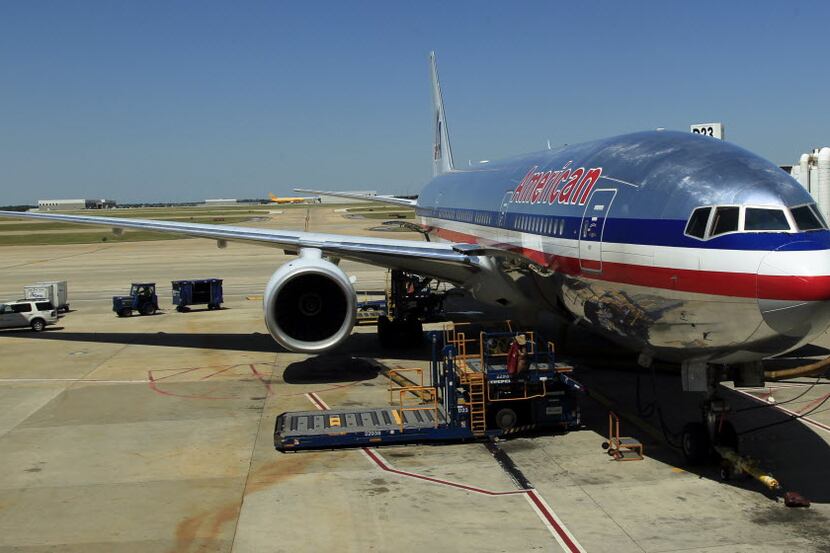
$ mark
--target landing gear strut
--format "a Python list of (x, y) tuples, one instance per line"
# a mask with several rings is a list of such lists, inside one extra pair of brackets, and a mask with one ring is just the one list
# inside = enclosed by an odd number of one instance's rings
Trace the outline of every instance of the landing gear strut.
[(387, 315), (378, 318), (377, 330), (380, 343), (384, 348), (417, 347), (423, 343), (423, 322), (430, 322), (442, 320), (444, 298), (446, 293), (437, 289), (439, 283), (430, 278), (398, 270), (391, 270), (387, 293)]
[(683, 383), (684, 391), (705, 392), (705, 398), (701, 404), (702, 422), (688, 422), (683, 429), (681, 439), (681, 448), (688, 465), (698, 465), (721, 460), (716, 448), (729, 448), (737, 453), (739, 437), (732, 424), (726, 418), (730, 410), (729, 403), (718, 395), (719, 383), (724, 380), (721, 368), (709, 365), (683, 366)]

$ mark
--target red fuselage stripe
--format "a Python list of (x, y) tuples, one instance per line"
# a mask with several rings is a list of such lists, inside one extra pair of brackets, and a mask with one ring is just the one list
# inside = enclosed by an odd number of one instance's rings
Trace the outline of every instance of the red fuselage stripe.
[[(523, 247), (509, 246), (510, 250), (526, 257), (539, 264), (564, 274), (604, 281), (629, 284), (647, 287), (731, 297), (753, 298), (796, 301), (830, 301), (830, 276), (780, 276), (657, 267), (592, 260), (584, 260), (581, 266), (578, 258), (554, 255)], [(473, 235), (431, 226), (431, 232), (447, 240), (455, 242), (480, 242), (479, 237)]]

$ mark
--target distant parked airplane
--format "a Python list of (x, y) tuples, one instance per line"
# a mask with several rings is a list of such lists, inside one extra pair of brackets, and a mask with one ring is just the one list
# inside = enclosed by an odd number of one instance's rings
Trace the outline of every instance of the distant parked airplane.
[(319, 203), (321, 199), (317, 196), (311, 197), (278, 197), (269, 192), (270, 201), (274, 203), (281, 204), (313, 203)]

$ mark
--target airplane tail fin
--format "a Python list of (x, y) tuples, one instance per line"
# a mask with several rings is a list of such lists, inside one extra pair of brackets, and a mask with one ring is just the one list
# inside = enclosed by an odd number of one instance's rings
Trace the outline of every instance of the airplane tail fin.
[(278, 199), (277, 197), (272, 194), (274, 193), (269, 193), (269, 197), (272, 202), (276, 202)]
[(429, 58), (430, 64), (432, 87), (434, 132), (433, 155), (433, 175), (436, 176), (454, 170), (454, 166), (443, 102), (437, 68), (435, 52), (430, 52)]

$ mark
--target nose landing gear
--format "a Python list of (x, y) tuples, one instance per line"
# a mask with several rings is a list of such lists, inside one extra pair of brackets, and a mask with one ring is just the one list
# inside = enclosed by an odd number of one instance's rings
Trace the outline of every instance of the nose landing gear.
[(682, 367), (683, 392), (705, 392), (705, 398), (701, 404), (701, 422), (688, 422), (683, 428), (680, 445), (686, 461), (692, 466), (721, 461), (720, 449), (725, 448), (737, 454), (739, 442), (738, 435), (734, 427), (727, 417), (731, 409), (727, 401), (718, 395), (719, 385), (726, 375), (723, 368), (700, 363), (692, 365), (687, 364)]
[(726, 417), (730, 410), (729, 404), (720, 397), (712, 397), (705, 400), (702, 405), (702, 414), (703, 422), (690, 422), (685, 425), (682, 432), (680, 445), (687, 463), (692, 466), (705, 464), (709, 462), (717, 462), (720, 458), (718, 452), (719, 448), (727, 448), (737, 453), (738, 449), (738, 435), (733, 425)]

